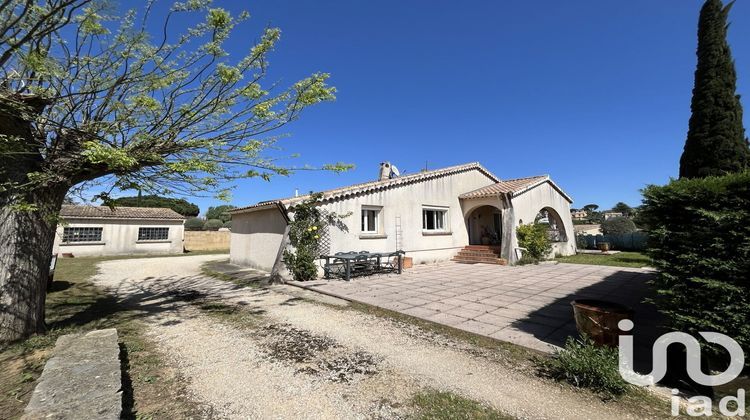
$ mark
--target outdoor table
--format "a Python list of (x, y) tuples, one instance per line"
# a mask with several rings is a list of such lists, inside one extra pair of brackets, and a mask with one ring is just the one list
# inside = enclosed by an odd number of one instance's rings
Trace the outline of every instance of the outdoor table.
[(343, 262), (344, 266), (344, 278), (346, 281), (350, 281), (352, 272), (352, 267), (361, 260), (375, 260), (376, 264), (374, 268), (374, 272), (382, 271), (381, 262), (383, 257), (389, 258), (393, 257), (397, 257), (397, 266), (396, 270), (400, 275), (402, 272), (402, 259), (403, 251), (397, 251), (395, 252), (380, 253), (362, 252), (354, 252), (340, 253), (332, 255), (322, 255), (321, 258), (326, 260), (325, 261), (324, 271), (326, 279), (331, 279), (330, 260), (339, 261)]

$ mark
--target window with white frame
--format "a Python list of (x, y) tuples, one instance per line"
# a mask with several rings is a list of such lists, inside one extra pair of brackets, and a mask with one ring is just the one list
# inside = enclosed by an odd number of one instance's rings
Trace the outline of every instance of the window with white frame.
[(377, 207), (371, 207), (363, 206), (361, 212), (361, 233), (368, 234), (375, 234), (379, 233), (379, 229), (380, 217), (381, 208)]
[(168, 240), (169, 232), (169, 227), (140, 227), (138, 233), (138, 241), (147, 241)]
[(65, 243), (90, 242), (102, 242), (102, 227), (65, 227), (63, 231), (62, 242)]
[(422, 212), (423, 224), (423, 230), (429, 232), (446, 232), (448, 208), (424, 207)]

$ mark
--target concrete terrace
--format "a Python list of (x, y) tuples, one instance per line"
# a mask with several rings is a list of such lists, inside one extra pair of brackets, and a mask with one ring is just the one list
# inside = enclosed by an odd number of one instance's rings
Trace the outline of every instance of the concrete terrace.
[(570, 302), (578, 298), (604, 299), (627, 305), (635, 309), (636, 346), (646, 345), (638, 336), (651, 337), (655, 336), (658, 315), (654, 307), (641, 303), (648, 292), (647, 282), (653, 274), (651, 270), (574, 264), (550, 264), (519, 266), (504, 266), (480, 264), (441, 263), (432, 265), (420, 265), (405, 271), (401, 276), (395, 274), (356, 278), (349, 282), (338, 280), (320, 280), (299, 285), (335, 296), (384, 308), (463, 330), (547, 352), (563, 344), (567, 336), (577, 335)]

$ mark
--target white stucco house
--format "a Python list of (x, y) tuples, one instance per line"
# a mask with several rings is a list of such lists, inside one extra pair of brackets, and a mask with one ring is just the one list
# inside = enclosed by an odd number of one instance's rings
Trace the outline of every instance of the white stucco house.
[(53, 249), (54, 254), (72, 254), (76, 256), (123, 255), (130, 254), (174, 254), (183, 252), (184, 227), (184, 217), (171, 209), (163, 208), (118, 207), (113, 210), (108, 207), (69, 205), (63, 205), (60, 214), (61, 219), (57, 229)]
[[(515, 262), (518, 258), (516, 227), (524, 223), (548, 223), (550, 236), (553, 240), (553, 254), (572, 255), (576, 249), (570, 206), (572, 199), (546, 175), (508, 180), (501, 180), (477, 162), (400, 176), (396, 175), (388, 162), (381, 164), (380, 180), (324, 191), (321, 206), (339, 214), (350, 214), (344, 221), (347, 227), (345, 232), (330, 226), (325, 233), (327, 248), (322, 251), (328, 254), (351, 251), (390, 252), (403, 249), (415, 264), (452, 260), (471, 262)], [(287, 224), (294, 216), (294, 206), (308, 198), (308, 195), (261, 202), (231, 211), (232, 221), (230, 256), (232, 263), (269, 271), (280, 257)], [(488, 251), (493, 258), (486, 258)]]

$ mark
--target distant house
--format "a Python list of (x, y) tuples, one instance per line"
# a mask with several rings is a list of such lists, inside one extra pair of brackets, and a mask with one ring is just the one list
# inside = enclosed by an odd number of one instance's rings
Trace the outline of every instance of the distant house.
[(608, 220), (612, 218), (618, 217), (622, 217), (625, 215), (621, 212), (604, 212), (603, 214), (604, 220)]
[[(549, 236), (554, 240), (553, 253), (568, 255), (576, 252), (570, 209), (571, 198), (546, 175), (502, 181), (478, 163), (473, 163), (399, 176), (386, 161), (381, 165), (379, 180), (322, 192), (323, 198), (321, 206), (330, 211), (352, 215), (345, 219), (348, 231), (331, 228), (322, 233), (325, 248), (320, 252), (327, 254), (346, 251), (384, 252), (402, 250), (417, 263), (451, 260), (467, 246), (492, 252), (512, 263), (517, 259), (516, 227), (521, 224), (538, 222), (548, 224)], [(309, 197), (301, 196), (263, 202), (232, 210), (232, 226), (230, 256), (233, 263), (269, 270), (279, 258), (287, 224), (294, 216), (294, 206)], [(470, 255), (477, 252), (464, 252)]]
[(601, 235), (601, 224), (584, 224), (582, 225), (575, 225), (574, 228), (576, 235)]
[(135, 254), (171, 254), (183, 252), (184, 217), (170, 209), (162, 208), (118, 207), (112, 211), (109, 207), (64, 205), (60, 211), (61, 221), (58, 225), (54, 244), (53, 253), (71, 253), (76, 256)]
[(573, 220), (584, 220), (588, 218), (588, 213), (584, 210), (577, 210), (573, 209), (575, 210), (571, 210), (571, 216)]

